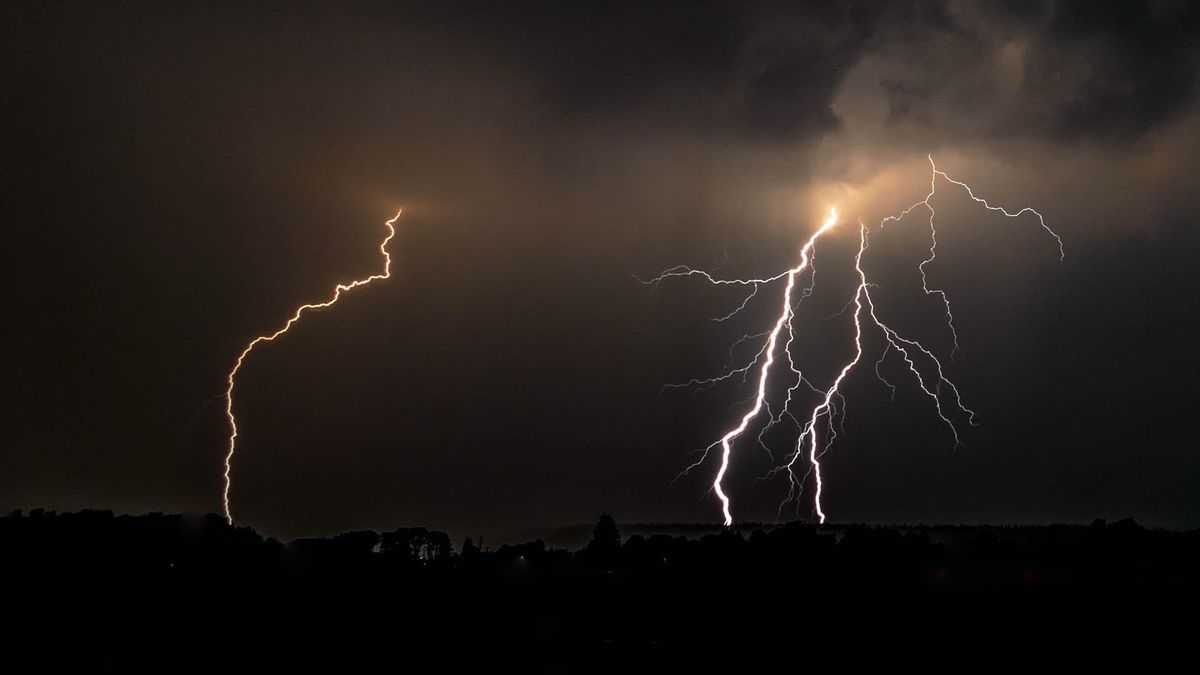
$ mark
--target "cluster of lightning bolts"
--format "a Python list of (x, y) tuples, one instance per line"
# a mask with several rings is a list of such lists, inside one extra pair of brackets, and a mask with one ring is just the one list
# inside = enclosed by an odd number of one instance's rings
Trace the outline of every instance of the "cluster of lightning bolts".
[[(874, 365), (876, 378), (895, 395), (896, 386), (883, 377), (880, 367), (894, 351), (910, 370), (921, 393), (930, 400), (935, 414), (949, 430), (956, 448), (962, 443), (953, 417), (965, 417), (969, 425), (976, 425), (976, 413), (965, 406), (956, 385), (947, 377), (941, 361), (923, 343), (900, 334), (882, 319), (871, 294), (872, 285), (861, 261), (868, 248), (869, 228), (859, 220), (859, 245), (854, 261), (858, 283), (843, 312), (854, 306), (854, 353), (826, 389), (815, 386), (797, 366), (791, 350), (795, 336), (794, 317), (800, 301), (812, 294), (815, 284), (815, 247), (818, 239), (838, 223), (838, 214), (835, 207), (820, 228), (803, 244), (797, 266), (770, 277), (751, 279), (726, 279), (686, 266), (676, 266), (643, 283), (655, 285), (671, 277), (697, 277), (714, 286), (738, 286), (750, 288), (747, 296), (733, 312), (713, 320), (726, 322), (747, 307), (762, 287), (781, 281), (785, 282), (780, 312), (770, 330), (741, 337), (733, 346), (766, 336), (766, 341), (749, 362), (736, 368), (732, 364), (721, 374), (668, 387), (710, 386), (739, 376), (744, 381), (757, 366), (757, 390), (752, 407), (722, 437), (704, 449), (699, 459), (684, 470), (684, 474), (702, 465), (714, 449), (721, 446), (720, 463), (711, 487), (721, 503), (725, 526), (733, 524), (730, 498), (722, 485), (733, 457), (733, 445), (766, 410), (765, 420), (757, 439), (765, 449), (764, 434), (787, 416), (799, 429), (795, 444), (784, 460), (764, 477), (786, 473), (789, 489), (779, 509), (798, 498), (810, 476), (814, 486), (813, 508), (820, 523), (827, 517), (822, 506), (823, 485), (820, 460), (835, 440), (846, 408), (839, 389), (863, 358), (864, 323), (879, 329), (884, 339), (884, 348)], [(920, 207), (929, 214), (930, 247), (928, 256), (918, 266), (924, 294), (936, 297), (942, 304), (953, 345), (950, 356), (960, 351), (949, 298), (944, 290), (929, 287), (925, 268), (936, 260), (937, 238), (933, 200), (939, 178), (950, 184), (963, 188), (974, 202), (1012, 219), (1030, 214), (1057, 243), (1060, 260), (1065, 259), (1063, 243), (1038, 211), (1028, 207), (1012, 212), (978, 197), (970, 186), (940, 171), (930, 155), (931, 178), (928, 195), (896, 215), (885, 217), (877, 226), (880, 231), (890, 222), (898, 222)], [(772, 410), (768, 398), (768, 382), (779, 351), (785, 354), (791, 379), (785, 398), (777, 412)], [(817, 403), (799, 418), (792, 412), (794, 394), (802, 385), (815, 394)], [(797, 280), (807, 272), (808, 284), (796, 295)], [(786, 328), (787, 336), (780, 351), (779, 342)]]
[(230, 504), (230, 493), (232, 485), (232, 466), (238, 435), (238, 427), (234, 412), (234, 394), (236, 377), (251, 352), (261, 343), (274, 341), (288, 331), (307, 311), (327, 308), (338, 302), (343, 293), (390, 277), (392, 260), (387, 250), (388, 244), (395, 235), (394, 225), (403, 211), (397, 211), (396, 215), (385, 222), (387, 233), (378, 247), (384, 259), (383, 272), (346, 283), (338, 284), (329, 298), (325, 301), (300, 305), (278, 330), (252, 339), (239, 354), (233, 367), (228, 374), (226, 379), (227, 387), (225, 393), (225, 412), (230, 430), (224, 464), (224, 478), (223, 507), (226, 520), (232, 525), (233, 519)]

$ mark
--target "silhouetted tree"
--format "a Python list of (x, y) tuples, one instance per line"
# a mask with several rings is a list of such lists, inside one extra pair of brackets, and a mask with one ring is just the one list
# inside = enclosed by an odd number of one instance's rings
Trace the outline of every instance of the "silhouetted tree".
[(620, 533), (615, 520), (610, 514), (604, 513), (600, 517), (594, 529), (592, 538), (582, 552), (583, 558), (588, 565), (600, 569), (609, 569), (615, 566), (620, 553), (621, 543)]
[(480, 552), (480, 547), (475, 544), (471, 537), (466, 537), (463, 543), (460, 555), (461, 558), (465, 560), (473, 560), (479, 556)]
[(426, 562), (433, 562), (448, 559), (453, 550), (449, 537), (446, 533), (425, 528), (402, 528), (383, 534), (380, 543), (380, 551), (389, 558)]

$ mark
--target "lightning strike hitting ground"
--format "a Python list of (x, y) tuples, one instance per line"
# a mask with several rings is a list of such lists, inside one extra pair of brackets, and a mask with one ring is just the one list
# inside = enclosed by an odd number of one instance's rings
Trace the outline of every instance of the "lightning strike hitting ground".
[(231, 525), (233, 521), (230, 505), (230, 493), (232, 481), (231, 470), (238, 434), (238, 428), (233, 409), (233, 397), (236, 376), (248, 356), (257, 345), (264, 342), (272, 342), (288, 331), (308, 310), (327, 308), (337, 303), (343, 293), (379, 280), (390, 278), (391, 258), (386, 247), (395, 234), (394, 225), (403, 211), (399, 210), (394, 216), (385, 223), (388, 232), (378, 247), (384, 259), (383, 272), (336, 286), (331, 297), (323, 302), (306, 304), (297, 307), (291, 317), (275, 332), (257, 337), (250, 341), (238, 356), (234, 366), (227, 376), (227, 388), (225, 394), (225, 412), (230, 428), (227, 453), (224, 462), (224, 482), (223, 501), (224, 515)]
[[(884, 322), (871, 295), (872, 287), (862, 261), (868, 247), (868, 227), (859, 222), (859, 246), (853, 262), (859, 282), (842, 312), (854, 305), (854, 356), (841, 367), (827, 389), (816, 387), (799, 369), (791, 349), (795, 339), (793, 292), (796, 276), (811, 265), (817, 240), (837, 223), (837, 208), (803, 246), (798, 266), (771, 277), (750, 279), (719, 279), (708, 272), (680, 265), (642, 283), (655, 285), (670, 277), (696, 276), (710, 284), (748, 286), (752, 290), (735, 310), (714, 320), (727, 322), (747, 307), (764, 285), (786, 278), (782, 304), (772, 330), (743, 336), (736, 344), (766, 335), (768, 340), (749, 362), (736, 368), (732, 364), (719, 376), (693, 380), (672, 387), (712, 386), (740, 374), (743, 378), (758, 365), (758, 384), (753, 406), (741, 417), (739, 424), (703, 450), (701, 458), (683, 470), (682, 476), (705, 462), (711, 449), (721, 445), (720, 464), (711, 487), (720, 501), (725, 526), (733, 525), (730, 500), (722, 485), (731, 462), (734, 441), (744, 434), (763, 409), (767, 409), (767, 420), (758, 435), (758, 444), (766, 448), (763, 437), (767, 430), (787, 417), (795, 423), (800, 433), (785, 462), (771, 470), (764, 479), (785, 471), (790, 485), (780, 508), (796, 499), (811, 474), (814, 487), (814, 510), (820, 523), (827, 519), (822, 504), (823, 485), (820, 458), (831, 447), (844, 420), (845, 402), (839, 389), (863, 358), (864, 317), (884, 336), (884, 349), (874, 364), (875, 376), (894, 396), (897, 386), (885, 379), (879, 369), (893, 351), (899, 355), (913, 375), (918, 389), (931, 400), (936, 416), (949, 428), (956, 449), (962, 442), (953, 418), (964, 415), (969, 425), (975, 425), (976, 413), (965, 406), (957, 387), (946, 376), (941, 362), (932, 351), (916, 340), (905, 337)], [(950, 357), (961, 353), (949, 299), (944, 290), (929, 287), (925, 268), (936, 260), (937, 236), (933, 200), (939, 178), (964, 189), (973, 201), (1011, 218), (1033, 213), (1041, 227), (1055, 239), (1062, 261), (1066, 256), (1061, 238), (1047, 226), (1041, 213), (1027, 206), (1014, 213), (978, 197), (970, 186), (941, 172), (929, 155), (931, 170), (929, 194), (898, 214), (884, 218), (877, 227), (882, 231), (888, 222), (898, 222), (920, 206), (929, 212), (930, 247), (928, 257), (918, 265), (924, 295), (939, 297), (953, 343)], [(792, 379), (778, 413), (773, 413), (768, 398), (768, 381), (776, 356), (778, 338), (785, 326), (789, 336), (782, 347)], [(802, 384), (817, 394), (819, 401), (805, 414), (803, 423), (789, 410), (794, 404), (793, 394)], [(801, 300), (814, 292), (815, 270), (811, 282), (801, 295)], [(807, 470), (798, 476), (797, 465), (804, 458)], [(822, 428), (825, 434), (823, 443), (819, 438)]]

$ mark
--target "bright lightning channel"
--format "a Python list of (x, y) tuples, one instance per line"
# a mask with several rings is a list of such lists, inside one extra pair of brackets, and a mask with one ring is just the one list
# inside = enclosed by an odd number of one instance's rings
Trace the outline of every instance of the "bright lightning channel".
[(394, 226), (403, 211), (399, 209), (395, 216), (385, 222), (387, 233), (378, 247), (384, 259), (383, 273), (371, 275), (365, 278), (337, 285), (329, 299), (322, 302), (300, 305), (285, 323), (275, 332), (257, 337), (250, 341), (237, 357), (235, 365), (227, 375), (227, 386), (225, 394), (225, 412), (230, 431), (224, 463), (224, 474), (223, 506), (225, 518), (232, 525), (233, 519), (230, 504), (230, 494), (232, 483), (232, 462), (235, 454), (238, 428), (233, 408), (234, 404), (233, 396), (236, 376), (253, 349), (261, 343), (274, 341), (288, 331), (301, 317), (306, 311), (327, 308), (337, 303), (343, 293), (376, 281), (388, 279), (391, 274), (391, 257), (387, 250), (387, 246), (396, 233)]
[[(852, 298), (842, 311), (854, 305), (854, 357), (843, 365), (828, 388), (822, 390), (812, 384), (797, 367), (793, 353), (795, 308), (792, 299), (796, 276), (811, 266), (816, 241), (837, 223), (838, 213), (834, 207), (825, 222), (801, 247), (799, 265), (772, 277), (748, 279), (723, 279), (684, 265), (676, 266), (643, 283), (653, 286), (671, 277), (698, 277), (710, 284), (748, 286), (752, 290), (735, 310), (714, 320), (727, 321), (739, 314), (757, 295), (762, 286), (786, 278), (782, 304), (772, 330), (743, 336), (735, 344), (766, 335), (768, 340), (747, 365), (729, 368), (720, 375), (670, 386), (714, 385), (737, 375), (744, 377), (759, 365), (757, 390), (753, 405), (741, 418), (739, 424), (703, 450), (701, 458), (683, 470), (682, 475), (706, 462), (709, 452), (719, 444), (722, 449), (719, 466), (711, 487), (719, 499), (725, 526), (734, 524), (730, 500), (722, 484), (731, 463), (734, 441), (743, 435), (764, 408), (769, 418), (757, 438), (764, 447), (763, 433), (786, 416), (796, 422), (800, 434), (786, 462), (767, 473), (767, 477), (786, 470), (790, 488), (779, 509), (797, 497), (810, 474), (814, 484), (814, 509), (820, 524), (827, 519), (822, 504), (823, 484), (820, 459), (836, 439), (839, 426), (835, 420), (846, 408), (839, 388), (863, 358), (864, 313), (884, 337), (885, 348), (874, 364), (876, 378), (894, 394), (897, 387), (883, 377), (878, 369), (893, 351), (900, 356), (913, 376), (918, 389), (931, 400), (935, 413), (952, 434), (955, 448), (961, 445), (959, 431), (943, 404), (953, 405), (953, 415), (964, 415), (970, 425), (975, 425), (976, 413), (964, 405), (957, 386), (946, 377), (942, 362), (919, 341), (903, 336), (880, 318), (862, 258), (868, 249), (868, 228), (859, 221), (859, 247), (853, 262), (858, 279)], [(973, 201), (1010, 219), (1033, 213), (1041, 227), (1057, 242), (1061, 262), (1066, 257), (1062, 239), (1047, 225), (1042, 214), (1029, 206), (1013, 212), (978, 197), (968, 184), (954, 179), (938, 168), (930, 154), (930, 189), (924, 198), (895, 215), (885, 217), (877, 227), (882, 231), (887, 223), (901, 220), (920, 206), (929, 212), (930, 247), (928, 256), (918, 266), (924, 295), (939, 297), (953, 342), (951, 357), (961, 352), (949, 299), (944, 290), (929, 287), (925, 268), (936, 260), (937, 238), (933, 202), (939, 177), (964, 189)], [(778, 415), (772, 412), (766, 392), (780, 334), (786, 326), (789, 335), (783, 347), (792, 380)], [(802, 425), (790, 411), (795, 390), (804, 384), (821, 399), (808, 413)], [(804, 476), (797, 476), (797, 465), (803, 457), (808, 468)], [(802, 293), (801, 300), (811, 294), (815, 284), (815, 269), (811, 284)], [(822, 421), (827, 432), (823, 443), (818, 439)]]

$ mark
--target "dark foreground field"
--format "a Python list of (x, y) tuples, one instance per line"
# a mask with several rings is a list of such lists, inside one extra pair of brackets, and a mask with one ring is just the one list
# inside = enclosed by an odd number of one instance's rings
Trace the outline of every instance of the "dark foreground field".
[(775, 662), (796, 670), (819, 665), (853, 669), (866, 663), (931, 664), (970, 670), (1000, 663), (1075, 664), (1133, 657), (1146, 667), (1195, 641), (1200, 568), (1200, 531), (1146, 530), (1132, 521), (1044, 527), (815, 527), (799, 523), (691, 537), (638, 534), (622, 539), (614, 521), (602, 517), (589, 542), (577, 551), (549, 549), (541, 540), (484, 551), (469, 540), (455, 547), (444, 533), (417, 528), (279, 543), (217, 518), (170, 515), (120, 516), (94, 511), (61, 515), (37, 511), (0, 518), (0, 559), (7, 626), (0, 643), (8, 663), (139, 665), (171, 670), (204, 667), (361, 667), (376, 664), (393, 671), (491, 669), (534, 672), (742, 671), (751, 664)]

